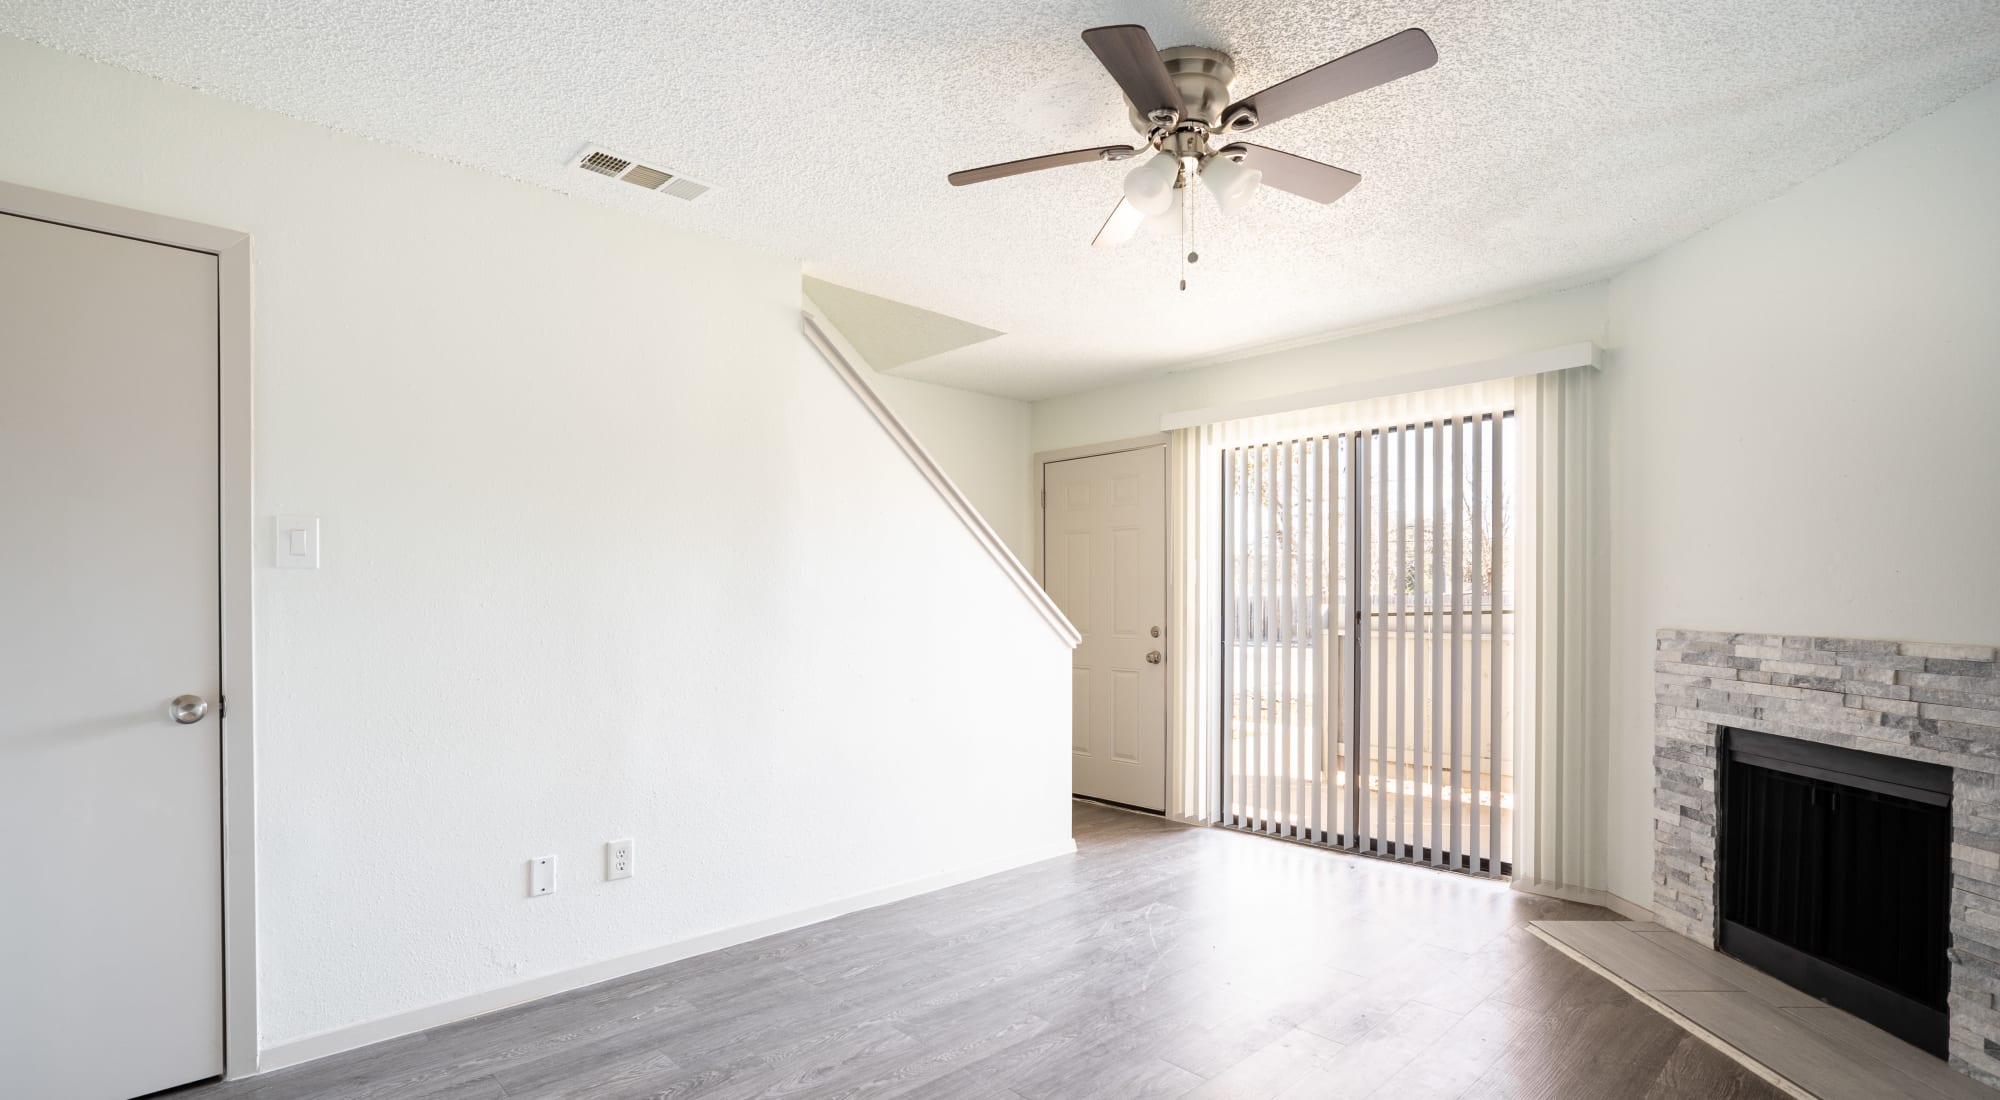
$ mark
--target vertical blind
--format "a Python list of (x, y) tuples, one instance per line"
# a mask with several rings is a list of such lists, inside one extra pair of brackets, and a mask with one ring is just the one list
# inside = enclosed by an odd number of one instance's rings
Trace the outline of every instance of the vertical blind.
[(1505, 874), (1511, 857), (1513, 628), (1510, 554), (1515, 458), (1512, 414), (1505, 410), (1233, 446), (1221, 450), (1222, 565), (1220, 670), (1222, 822), (1238, 828), (1478, 873)]

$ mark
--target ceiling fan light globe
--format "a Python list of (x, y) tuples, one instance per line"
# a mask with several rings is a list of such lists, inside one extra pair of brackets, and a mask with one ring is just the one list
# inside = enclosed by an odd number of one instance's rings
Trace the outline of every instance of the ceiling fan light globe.
[(1249, 202), (1262, 182), (1263, 173), (1227, 156), (1218, 155), (1210, 158), (1203, 166), (1201, 176), (1203, 182), (1214, 196), (1221, 211), (1225, 214), (1232, 214), (1241, 209)]
[(1185, 194), (1185, 188), (1171, 188), (1169, 194), (1166, 208), (1157, 213), (1148, 215), (1140, 226), (1140, 232), (1149, 236), (1170, 235), (1179, 234), (1183, 221)]
[(1174, 205), (1175, 185), (1179, 177), (1180, 165), (1178, 159), (1170, 154), (1158, 153), (1127, 174), (1124, 185), (1126, 199), (1142, 213), (1151, 216), (1163, 213)]

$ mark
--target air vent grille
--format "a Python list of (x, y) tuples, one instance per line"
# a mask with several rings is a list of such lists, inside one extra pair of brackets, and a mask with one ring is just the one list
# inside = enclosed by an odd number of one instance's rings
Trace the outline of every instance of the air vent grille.
[(691, 201), (709, 191), (710, 187), (668, 170), (645, 164), (591, 144), (576, 155), (575, 167), (686, 201)]
[(657, 189), (663, 184), (674, 178), (671, 174), (645, 165), (635, 165), (621, 177), (622, 181), (649, 189)]
[(585, 170), (608, 176), (616, 177), (630, 167), (632, 162), (600, 151), (593, 151), (584, 156), (578, 165)]
[(676, 177), (663, 189), (666, 194), (685, 200), (693, 200), (708, 190), (707, 186), (695, 182), (684, 177)]

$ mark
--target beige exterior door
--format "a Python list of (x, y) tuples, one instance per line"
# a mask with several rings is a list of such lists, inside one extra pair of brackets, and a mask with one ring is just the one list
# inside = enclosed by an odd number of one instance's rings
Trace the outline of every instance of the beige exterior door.
[(1166, 451), (1161, 446), (1045, 464), (1044, 572), (1049, 593), (1083, 636), (1073, 655), (1073, 793), (1151, 810), (1164, 810), (1166, 779), (1166, 674), (1164, 662), (1166, 614)]
[[(10, 852), (0, 937), (0, 1092), (10, 1096), (118, 1100), (217, 1075), (223, 1069), (222, 996), (217, 261), (213, 255), (0, 214), (0, 700), (0, 828)], [(185, 706), (177, 722), (170, 704), (178, 696), (197, 696), (207, 707)]]

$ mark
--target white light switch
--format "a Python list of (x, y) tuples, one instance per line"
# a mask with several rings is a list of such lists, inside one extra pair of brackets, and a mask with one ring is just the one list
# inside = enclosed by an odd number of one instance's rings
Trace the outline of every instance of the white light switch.
[(306, 515), (281, 515), (276, 518), (276, 565), (280, 568), (318, 569), (320, 562), (320, 522), (318, 517)]

